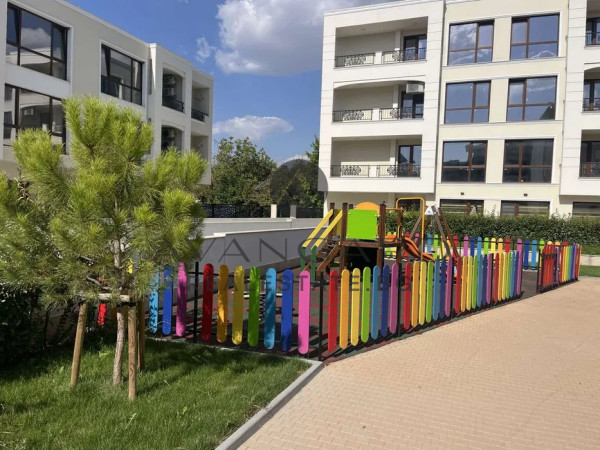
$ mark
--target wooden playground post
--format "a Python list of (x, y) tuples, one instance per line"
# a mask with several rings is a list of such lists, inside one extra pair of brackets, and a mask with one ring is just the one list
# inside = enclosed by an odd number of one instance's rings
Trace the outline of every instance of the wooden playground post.
[(79, 310), (74, 348), (72, 366), (70, 385), (72, 388), (77, 386), (79, 377), (83, 343), (85, 331), (85, 327), (87, 318), (88, 306), (87, 302), (81, 302), (79, 305)]
[(348, 203), (343, 203), (342, 206), (341, 230), (340, 241), (340, 261), (339, 268), (340, 272), (345, 269), (346, 265), (346, 250), (345, 243), (347, 231), (348, 207)]
[(385, 246), (385, 236), (386, 230), (385, 226), (386, 216), (386, 207), (385, 203), (381, 203), (379, 207), (379, 217), (377, 235), (378, 248), (377, 251), (377, 265), (382, 269), (383, 269), (385, 253), (384, 244)]

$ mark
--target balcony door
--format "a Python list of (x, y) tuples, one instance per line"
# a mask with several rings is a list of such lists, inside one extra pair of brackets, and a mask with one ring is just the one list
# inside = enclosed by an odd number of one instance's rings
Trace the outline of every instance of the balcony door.
[(427, 37), (424, 33), (423, 35), (419, 35), (407, 36), (404, 39), (404, 60), (417, 60), (426, 58)]
[(600, 141), (583, 141), (581, 145), (580, 170), (580, 177), (600, 177)]
[(583, 107), (584, 111), (589, 111), (600, 110), (600, 80), (585, 80), (584, 82)]
[(421, 153), (422, 145), (399, 145), (396, 158), (397, 174), (399, 176), (419, 176), (420, 172)]
[(600, 44), (600, 18), (593, 18), (587, 19), (586, 26), (586, 45), (596, 45)]
[(400, 118), (423, 118), (424, 93), (410, 94), (405, 93), (407, 92), (402, 92), (400, 102), (401, 107), (400, 110)]

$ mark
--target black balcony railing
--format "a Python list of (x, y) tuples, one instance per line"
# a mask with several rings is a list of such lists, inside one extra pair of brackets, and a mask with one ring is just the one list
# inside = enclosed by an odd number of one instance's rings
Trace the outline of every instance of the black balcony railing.
[(343, 67), (365, 65), (370, 65), (374, 64), (375, 60), (375, 53), (365, 53), (361, 54), (338, 56), (335, 57), (335, 67)]
[(580, 177), (600, 177), (600, 162), (589, 162), (585, 163), (581, 163), (580, 168)]
[(596, 32), (588, 31), (586, 33), (586, 46), (589, 46), (600, 45), (600, 33)]
[(383, 52), (382, 57), (382, 61), (384, 64), (389, 63), (408, 62), (412, 61), (425, 60), (426, 58), (427, 51), (426, 47), (415, 49), (417, 48), (410, 48), (402, 50), (394, 51), (389, 51)]
[(406, 119), (423, 118), (423, 106), (416, 106), (412, 107), (392, 108), (380, 108), (380, 120), (391, 120)]
[(191, 114), (193, 119), (198, 120), (204, 122), (207, 115), (201, 111), (197, 109), (192, 108), (191, 110)]
[(403, 163), (402, 164), (386, 165), (377, 166), (377, 177), (420, 177), (420, 165)]
[(420, 165), (412, 164), (373, 165), (345, 164), (347, 165), (331, 165), (331, 177), (358, 177), (381, 178), (410, 177), (420, 177)]
[(169, 97), (163, 96), (163, 106), (182, 112), (184, 111), (184, 103), (172, 97)]
[(360, 109), (356, 110), (351, 110), (333, 111), (333, 122), (340, 122), (363, 121), (369, 121), (373, 120), (373, 109)]
[(600, 98), (584, 98), (583, 101), (583, 111), (600, 111)]

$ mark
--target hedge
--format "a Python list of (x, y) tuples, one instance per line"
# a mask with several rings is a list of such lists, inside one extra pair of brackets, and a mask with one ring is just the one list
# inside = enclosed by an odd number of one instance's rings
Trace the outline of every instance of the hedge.
[(43, 336), (41, 327), (35, 316), (36, 309), (39, 305), (37, 295), (13, 290), (4, 285), (0, 284), (0, 367), (6, 364), (13, 363), (33, 353), (43, 342)]
[[(600, 218), (574, 218), (556, 215), (549, 218), (542, 216), (521, 216), (517, 217), (473, 214), (475, 215), (453, 214), (445, 214), (449, 227), (453, 234), (458, 236), (487, 237), (538, 240), (550, 240), (566, 242), (574, 242), (589, 246), (600, 246)], [(404, 232), (410, 232), (419, 216), (419, 212), (406, 212), (404, 216)], [(388, 232), (395, 232), (397, 223), (396, 214), (393, 212), (387, 215), (386, 226)], [(437, 227), (431, 224), (427, 231), (433, 234), (437, 233)]]

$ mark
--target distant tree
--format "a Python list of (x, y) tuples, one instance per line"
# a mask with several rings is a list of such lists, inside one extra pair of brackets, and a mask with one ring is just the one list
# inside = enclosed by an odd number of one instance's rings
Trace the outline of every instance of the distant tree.
[(310, 145), (312, 149), (312, 150), (305, 153), (307, 157), (311, 163), (317, 166), (319, 165), (319, 149), (320, 143), (319, 139), (315, 134), (313, 141)]
[(247, 138), (242, 140), (231, 137), (221, 139), (218, 143), (218, 150), (213, 162), (212, 171), (212, 184), (203, 191), (203, 200), (208, 203), (223, 204), (253, 204), (266, 205), (270, 203), (270, 197), (268, 187), (268, 180), (276, 166), (276, 164), (263, 149), (259, 149)]
[[(152, 124), (144, 123), (138, 113), (128, 108), (119, 108), (113, 103), (103, 103), (95, 97), (69, 99), (65, 101), (66, 122), (70, 133), (70, 151), (73, 167), (65, 166), (61, 145), (54, 144), (47, 132), (40, 130), (23, 130), (12, 146), (23, 178), (9, 183), (6, 174), (0, 174), (0, 280), (18, 289), (38, 289), (46, 305), (62, 306), (76, 299), (80, 304), (71, 383), (76, 386), (88, 305), (107, 300), (118, 306), (118, 331), (113, 378), (113, 382), (121, 382), (121, 359), (125, 330), (121, 302), (141, 301), (153, 288), (155, 275), (163, 266), (192, 261), (197, 257), (201, 242), (202, 209), (196, 200), (206, 162), (195, 152), (180, 153), (175, 149), (167, 149), (155, 159), (147, 159), (153, 142)], [(136, 396), (137, 359), (136, 306), (129, 309), (130, 399)]]

